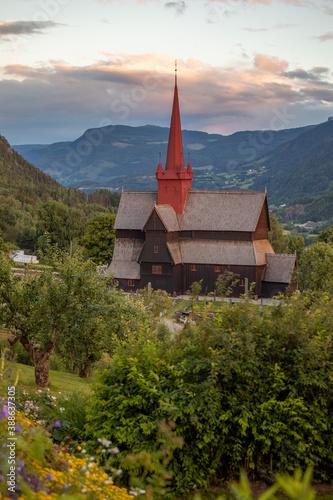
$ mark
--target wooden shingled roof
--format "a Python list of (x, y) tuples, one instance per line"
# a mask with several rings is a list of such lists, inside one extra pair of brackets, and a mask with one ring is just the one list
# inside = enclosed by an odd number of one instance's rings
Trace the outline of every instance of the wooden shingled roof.
[[(260, 214), (266, 200), (266, 193), (262, 192), (240, 191), (188, 191), (183, 215), (176, 215), (171, 207), (167, 205), (155, 205), (162, 220), (170, 227), (169, 231), (181, 230), (210, 231), (236, 231), (253, 232), (258, 222)], [(142, 230), (157, 201), (157, 192), (123, 192), (121, 198), (115, 223), (115, 229), (123, 229)], [(177, 217), (179, 230), (176, 222)]]
[(283, 283), (290, 283), (292, 274), (295, 268), (296, 264), (296, 254), (275, 254), (273, 255), (267, 255), (267, 265), (264, 276), (262, 281), (268, 282)]
[[(155, 210), (164, 226), (168, 232), (176, 232), (180, 230), (178, 219), (176, 213), (171, 205), (166, 205), (160, 204), (155, 206), (153, 210)], [(146, 222), (147, 223), (150, 217), (149, 216)], [(146, 223), (143, 228), (144, 230)]]
[(128, 192), (124, 191), (121, 196), (114, 227), (116, 229), (121, 229), (142, 230), (153, 208), (155, 203), (157, 203), (157, 192)]
[(189, 191), (187, 197), (185, 205), (184, 214), (180, 216), (181, 220), (180, 225), (182, 230), (223, 231), (235, 231), (254, 232), (266, 197), (266, 192), (236, 191)]
[(132, 238), (117, 238), (115, 242), (114, 252), (112, 261), (106, 273), (108, 276), (111, 272), (115, 278), (120, 279), (124, 278), (127, 279), (140, 279), (140, 264), (138, 263), (138, 259), (143, 247), (143, 241)]

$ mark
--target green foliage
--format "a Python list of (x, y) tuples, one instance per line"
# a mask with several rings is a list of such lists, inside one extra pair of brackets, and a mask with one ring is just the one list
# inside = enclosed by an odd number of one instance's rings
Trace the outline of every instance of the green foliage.
[(92, 262), (83, 260), (78, 253), (74, 258), (56, 248), (50, 248), (48, 256), (50, 267), (43, 268), (41, 272), (25, 280), (17, 279), (11, 274), (9, 261), (2, 254), (0, 265), (0, 299), (2, 306), (0, 313), (1, 322), (10, 330), (12, 343), (19, 341), (34, 361), (36, 373), (36, 384), (46, 386), (48, 382), (49, 359), (56, 347), (61, 345), (65, 351), (74, 351), (79, 367), (81, 376), (87, 376), (90, 367), (108, 347), (111, 336), (119, 334), (140, 315), (140, 307), (134, 309), (130, 300), (123, 298), (117, 290), (108, 286), (107, 282), (99, 277)]
[(316, 298), (311, 295), (290, 298), (276, 307), (261, 310), (247, 302), (236, 304), (223, 304), (218, 314), (203, 313), (200, 326), (186, 329), (176, 339), (164, 336), (158, 338), (153, 331), (144, 331), (116, 347), (109, 369), (103, 371), (95, 387), (86, 427), (86, 436), (92, 449), (97, 438), (106, 437), (120, 448), (119, 461), (129, 453), (151, 452), (154, 448), (159, 424), (164, 421), (173, 421), (175, 425), (174, 435), (184, 438), (184, 447), (175, 451), (170, 467), (173, 477), (173, 486), (177, 491), (207, 487), (211, 480), (232, 477), (243, 467), (259, 479), (271, 479), (275, 473), (293, 472), (299, 467), (314, 466), (317, 480), (333, 479), (332, 365), (333, 341), (333, 298), (323, 294)]
[(138, 291), (138, 295), (143, 301), (144, 306), (146, 311), (155, 318), (155, 319), (159, 317), (162, 312), (170, 308), (172, 304), (172, 300), (166, 291), (162, 290), (154, 290), (148, 286)]
[(85, 192), (72, 188), (66, 189), (53, 179), (36, 168), (11, 148), (7, 141), (0, 135), (0, 167), (1, 171), (0, 184), (0, 230), (5, 241), (13, 248), (23, 248), (35, 253), (38, 245), (44, 250), (47, 243), (45, 232), (49, 233), (49, 239), (63, 248), (69, 249), (71, 241), (75, 245), (75, 240), (83, 235), (84, 227), (87, 220), (96, 214), (115, 212), (119, 203), (120, 194), (104, 190), (97, 191), (89, 194), (88, 199)]
[(190, 287), (190, 288), (187, 292), (190, 296), (190, 304), (192, 311), (193, 312), (196, 304), (198, 300), (198, 297), (202, 289), (202, 280), (203, 282), (202, 278), (199, 282), (193, 282)]
[(70, 243), (75, 237), (79, 237), (82, 233), (83, 229), (83, 214), (78, 210), (74, 208), (70, 208), (59, 201), (50, 200), (41, 207), (38, 212), (37, 232), (38, 244), (39, 248), (43, 251), (46, 251), (49, 244), (57, 244), (60, 249), (69, 249)]
[(239, 281), (239, 275), (227, 270), (226, 270), (221, 274), (220, 274), (215, 284), (216, 286), (216, 292), (218, 296), (227, 297), (231, 296), (235, 286), (236, 286)]
[(304, 252), (300, 261), (297, 273), (297, 278), (300, 289), (319, 290), (329, 290), (333, 291), (333, 244), (328, 242), (327, 244), (324, 240), (319, 240), (319, 241), (309, 246)]
[(97, 264), (110, 264), (112, 259), (113, 252), (116, 234), (113, 228), (115, 220), (115, 215), (107, 213), (95, 216), (87, 222), (84, 236), (82, 238), (81, 243), (84, 247), (86, 256), (91, 259)]
[(289, 254), (296, 253), (298, 258), (300, 258), (303, 251), (304, 245), (304, 239), (301, 235), (298, 239), (298, 237), (289, 233), (284, 233), (284, 228), (278, 221), (274, 215), (270, 214), (270, 225), (271, 229), (268, 236), (275, 253)]
[(321, 231), (317, 238), (317, 241), (320, 242), (324, 242), (333, 245), (333, 225), (330, 226), (330, 227), (325, 230)]
[[(312, 468), (308, 467), (303, 477), (300, 469), (297, 469), (294, 476), (286, 474), (276, 476), (274, 484), (256, 499), (259, 500), (276, 500), (275, 492), (283, 493), (283, 496), (291, 500), (314, 500), (316, 496), (315, 489), (311, 488)], [(243, 469), (240, 474), (240, 479), (239, 484), (231, 483), (230, 490), (236, 500), (254, 500), (255, 498), (251, 491), (250, 484)]]

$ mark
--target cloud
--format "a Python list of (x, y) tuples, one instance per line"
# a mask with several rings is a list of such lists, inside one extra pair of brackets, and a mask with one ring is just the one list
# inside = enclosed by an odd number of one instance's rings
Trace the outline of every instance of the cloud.
[(0, 37), (7, 37), (13, 35), (24, 35), (39, 34), (43, 34), (45, 29), (53, 28), (61, 25), (52, 21), (6, 21), (4, 22), (0, 22)]
[(184, 13), (187, 7), (186, 3), (182, 0), (177, 0), (179, 1), (172, 1), (165, 3), (165, 7), (175, 9), (176, 13), (179, 15), (185, 14)]
[(284, 60), (282, 60), (276, 57), (268, 56), (261, 54), (257, 54), (255, 57), (255, 66), (260, 70), (265, 71), (271, 73), (279, 73), (285, 70), (288, 66), (288, 62)]
[[(247, 4), (252, 5), (261, 4), (270, 5), (272, 2), (272, 0), (233, 0), (234, 3), (242, 1), (243, 4)], [(297, 6), (308, 5), (308, 0), (280, 0), (280, 2), (288, 4)], [(215, 2), (226, 3), (230, 3), (230, 0), (210, 0), (208, 1)]]
[(283, 24), (281, 23), (276, 25), (264, 28), (257, 28), (249, 27), (243, 28), (244, 31), (253, 32), (265, 32), (269, 31), (270, 32), (273, 30), (278, 30), (292, 28), (298, 25), (294, 24)]
[[(13, 143), (44, 143), (76, 138), (89, 128), (110, 124), (139, 125), (151, 124), (169, 126), (173, 93), (174, 73), (174, 57), (163, 54), (146, 54), (104, 53), (101, 60), (87, 66), (72, 66), (62, 61), (50, 61), (39, 67), (15, 64), (4, 67), (6, 80), (0, 81), (0, 131)], [(332, 113), (333, 84), (327, 82), (328, 68), (318, 67), (308, 70), (301, 68), (289, 68), (288, 62), (269, 55), (258, 54), (253, 58), (232, 67), (214, 67), (196, 59), (178, 60), (178, 78), (182, 123), (183, 128), (228, 134), (240, 130), (267, 129), (276, 109), (297, 108), (297, 118), (288, 127), (304, 125), (304, 114), (308, 117), (308, 123), (317, 123), (319, 111), (325, 118)], [(311, 114), (317, 112), (315, 120), (311, 121)]]
[(328, 33), (315, 37), (318, 39), (322, 42), (328, 41), (333, 39), (333, 32), (328, 32)]

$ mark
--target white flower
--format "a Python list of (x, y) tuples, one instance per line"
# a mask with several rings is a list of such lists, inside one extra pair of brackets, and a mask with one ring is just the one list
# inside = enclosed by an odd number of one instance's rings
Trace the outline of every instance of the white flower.
[(115, 448), (110, 449), (110, 453), (118, 454), (120, 451), (118, 447), (113, 447)]
[(85, 449), (82, 449), (81, 452), (83, 454), (87, 453)]
[(117, 477), (118, 476), (122, 474), (123, 470), (122, 469), (118, 469), (116, 472)]
[(112, 443), (112, 442), (108, 440), (103, 438), (99, 438), (98, 440), (105, 448), (109, 448)]
[(88, 466), (88, 468), (91, 468), (95, 465), (93, 463), (89, 463)]

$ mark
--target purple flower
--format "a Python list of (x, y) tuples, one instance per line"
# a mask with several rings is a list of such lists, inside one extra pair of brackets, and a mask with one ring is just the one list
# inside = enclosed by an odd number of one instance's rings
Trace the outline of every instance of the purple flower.
[(68, 484), (64, 484), (63, 487), (63, 489), (68, 489), (69, 487), (69, 485)]
[(51, 473), (47, 475), (45, 479), (50, 480), (54, 479), (53, 478), (53, 476)]
[(0, 481), (3, 481), (4, 478), (1, 474), (0, 479)]
[(61, 427), (61, 423), (58, 419), (56, 422), (55, 420), (54, 427)]
[(4, 442), (2, 445), (2, 448), (6, 448), (7, 446), (6, 442), (5, 444)]
[(15, 432), (19, 433), (21, 431), (21, 427), (18, 425), (16, 425), (15, 428)]
[(5, 420), (6, 417), (8, 417), (8, 410), (7, 406), (3, 406), (0, 413), (0, 418), (2, 421)]

